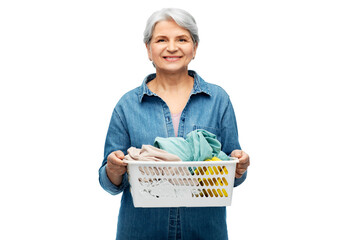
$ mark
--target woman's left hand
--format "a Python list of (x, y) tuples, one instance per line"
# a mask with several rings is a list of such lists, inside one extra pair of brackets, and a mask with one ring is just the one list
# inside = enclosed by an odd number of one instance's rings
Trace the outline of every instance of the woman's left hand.
[(236, 170), (235, 175), (236, 178), (241, 178), (242, 176), (245, 172), (250, 164), (250, 159), (248, 154), (241, 150), (235, 150), (231, 152), (231, 157), (235, 157), (239, 159), (239, 161), (236, 166)]

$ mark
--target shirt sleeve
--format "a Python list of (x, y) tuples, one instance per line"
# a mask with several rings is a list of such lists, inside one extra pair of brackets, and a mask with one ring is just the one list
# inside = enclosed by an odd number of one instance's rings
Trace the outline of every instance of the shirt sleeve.
[(116, 195), (120, 193), (129, 185), (127, 173), (126, 172), (123, 176), (122, 183), (118, 186), (114, 185), (109, 179), (106, 173), (106, 164), (99, 169), (99, 180), (100, 184), (104, 190), (113, 195)]
[[(241, 149), (240, 144), (238, 138), (238, 132), (236, 119), (234, 110), (231, 102), (229, 98), (228, 99), (228, 103), (221, 121), (222, 127), (221, 133), (222, 133), (221, 139), (222, 139), (223, 152), (230, 156), (231, 152), (236, 149), (242, 150)], [(242, 176), (241, 178), (235, 178), (234, 185), (234, 187), (236, 187), (240, 185), (240, 184), (244, 182), (247, 176), (247, 170)]]
[(237, 187), (238, 186), (244, 182), (247, 176), (247, 171), (245, 171), (241, 178), (235, 178), (234, 185), (234, 187)]
[(127, 150), (130, 146), (130, 141), (126, 125), (122, 117), (122, 111), (115, 108), (112, 114), (106, 138), (104, 152), (104, 158), (101, 166), (99, 170), (99, 182), (102, 188), (106, 191), (113, 195), (121, 193), (125, 188), (129, 186), (128, 178), (126, 172), (123, 176), (122, 183), (118, 186), (114, 185), (109, 179), (106, 173), (107, 158), (110, 153), (114, 151), (121, 150), (125, 155)]
[(227, 105), (221, 120), (221, 137), (222, 151), (226, 153), (228, 155), (230, 155), (233, 150), (237, 149), (241, 150), (241, 149), (238, 138), (238, 132), (235, 114), (232, 104), (229, 98), (228, 97)]

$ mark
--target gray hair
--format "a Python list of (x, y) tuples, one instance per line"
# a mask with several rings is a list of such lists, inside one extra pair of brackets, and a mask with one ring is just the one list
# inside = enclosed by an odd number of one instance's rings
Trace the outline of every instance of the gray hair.
[(175, 8), (164, 8), (164, 9), (154, 12), (148, 19), (144, 33), (144, 38), (143, 40), (145, 44), (149, 44), (151, 40), (154, 28), (156, 24), (157, 23), (161, 21), (168, 20), (173, 20), (180, 26), (184, 28), (189, 31), (192, 39), (195, 45), (199, 42), (198, 30), (195, 19), (189, 13), (184, 10)]

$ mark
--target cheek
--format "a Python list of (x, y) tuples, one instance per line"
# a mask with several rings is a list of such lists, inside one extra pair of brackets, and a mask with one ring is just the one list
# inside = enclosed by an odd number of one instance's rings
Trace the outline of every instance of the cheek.
[(192, 57), (195, 56), (196, 50), (195, 48), (191, 46), (192, 47), (188, 47), (186, 50), (186, 54)]
[(158, 57), (161, 53), (161, 51), (157, 48), (151, 48), (150, 51), (151, 56), (156, 57)]
[(195, 56), (195, 51), (193, 49), (189, 49), (187, 53), (188, 58), (192, 58), (191, 59)]

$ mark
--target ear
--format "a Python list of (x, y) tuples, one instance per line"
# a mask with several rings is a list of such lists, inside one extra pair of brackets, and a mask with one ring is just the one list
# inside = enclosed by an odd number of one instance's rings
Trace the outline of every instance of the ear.
[(195, 58), (198, 45), (198, 44), (197, 42), (194, 46), (193, 53), (193, 60)]
[(151, 62), (152, 60), (152, 55), (151, 51), (150, 44), (148, 44), (146, 43), (145, 45), (147, 49), (148, 57)]

